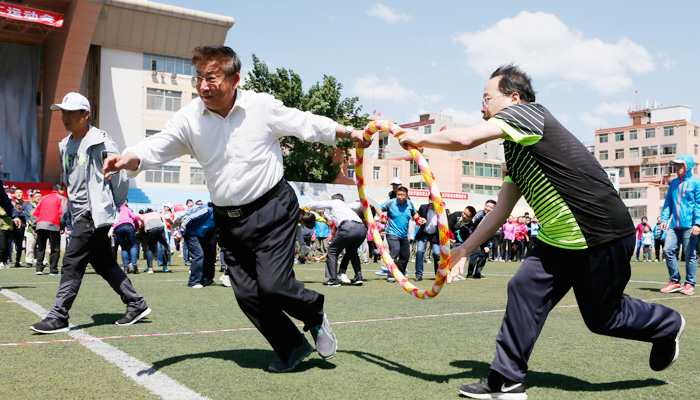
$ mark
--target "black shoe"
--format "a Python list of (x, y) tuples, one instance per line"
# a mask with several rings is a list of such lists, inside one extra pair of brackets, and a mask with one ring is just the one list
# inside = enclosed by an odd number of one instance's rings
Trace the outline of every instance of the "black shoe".
[(69, 330), (67, 319), (53, 318), (47, 318), (42, 321), (31, 326), (30, 325), (30, 329), (40, 333), (47, 334), (57, 333), (64, 332), (68, 332)]
[(340, 287), (341, 285), (340, 281), (336, 280), (329, 279), (327, 282), (323, 283), (323, 286), (328, 287)]
[(27, 268), (33, 268), (33, 264), (29, 263), (28, 263), (24, 266)]
[(360, 273), (358, 273), (352, 281), (351, 284), (357, 286), (361, 286), (363, 285), (363, 281), (362, 274)]
[(133, 324), (144, 317), (150, 314), (152, 309), (146, 308), (145, 310), (135, 311), (128, 311), (124, 317), (115, 322), (118, 326), (127, 326)]
[(415, 281), (421, 281), (423, 280), (422, 276), (417, 276), (415, 279)]
[(687, 321), (681, 316), (681, 326), (678, 332), (674, 335), (653, 342), (649, 360), (650, 368), (655, 371), (661, 371), (672, 365), (677, 359), (679, 355), (679, 340), (684, 330)]
[(313, 348), (310, 344), (306, 339), (307, 338), (302, 337), (303, 342), (300, 346), (292, 350), (292, 352), (287, 360), (277, 360), (269, 364), (268, 369), (270, 371), (279, 373), (292, 371), (298, 364), (312, 352)]
[(477, 383), (459, 386), (459, 392), (466, 397), (480, 399), (496, 398), (514, 400), (523, 400), (527, 399), (523, 383), (508, 380), (493, 370), (490, 375)]

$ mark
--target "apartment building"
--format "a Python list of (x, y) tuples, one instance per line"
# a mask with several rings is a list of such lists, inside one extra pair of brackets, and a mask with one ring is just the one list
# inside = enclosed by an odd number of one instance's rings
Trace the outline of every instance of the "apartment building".
[[(662, 209), (669, 181), (677, 177), (668, 162), (683, 154), (690, 154), (696, 162), (700, 160), (699, 150), (700, 142), (700, 125), (692, 121), (692, 107), (681, 105), (666, 107), (660, 106), (655, 103), (650, 107), (631, 107), (629, 111), (630, 126), (600, 129), (595, 131), (595, 147), (594, 154), (605, 169), (617, 169), (619, 173), (620, 196), (626, 204), (631, 215), (636, 222), (643, 216), (647, 216), (651, 222), (655, 222)], [(694, 175), (698, 173), (697, 164), (693, 170)]]

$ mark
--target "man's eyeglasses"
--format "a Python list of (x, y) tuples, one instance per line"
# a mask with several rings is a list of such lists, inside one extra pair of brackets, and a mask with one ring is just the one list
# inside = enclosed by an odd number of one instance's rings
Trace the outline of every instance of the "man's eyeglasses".
[(223, 80), (227, 77), (232, 76), (232, 74), (227, 74), (229, 75), (219, 76), (220, 77), (212, 76), (205, 77), (199, 76), (194, 76), (192, 77), (192, 81), (193, 85), (197, 85), (201, 84), (202, 81), (206, 81), (207, 85), (210, 86), (216, 86), (220, 85)]
[(495, 97), (487, 97), (483, 98), (482, 102), (482, 106), (484, 107), (488, 107), (491, 101), (500, 97), (506, 96), (503, 94)]

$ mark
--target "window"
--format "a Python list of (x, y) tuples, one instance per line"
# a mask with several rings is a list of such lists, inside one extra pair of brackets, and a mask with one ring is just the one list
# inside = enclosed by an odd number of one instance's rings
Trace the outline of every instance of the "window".
[(149, 137), (154, 135), (160, 132), (161, 131), (156, 130), (152, 130), (148, 129), (146, 131), (146, 137)]
[(624, 141), (624, 132), (616, 132), (615, 135), (615, 142)]
[(475, 173), (475, 176), (486, 177), (495, 177), (500, 178), (502, 175), (502, 169), (500, 164), (496, 164), (482, 163), (477, 162), (474, 169)]
[(386, 155), (387, 152), (388, 154), (388, 144), (389, 140), (388, 136), (384, 136), (384, 137), (379, 138), (378, 147), (378, 158), (380, 159), (384, 159)]
[(676, 144), (668, 144), (666, 145), (661, 145), (661, 154), (664, 155), (671, 155), (676, 153)]
[(698, 144), (694, 144), (694, 155), (698, 155)]
[(348, 179), (355, 179), (355, 166), (351, 165), (348, 165), (347, 168), (347, 175), (346, 175)]
[(630, 152), (629, 157), (632, 158), (638, 158), (639, 156), (639, 149), (638, 147), (636, 148), (630, 148)]
[(399, 168), (397, 167), (393, 167), (392, 170), (392, 176), (393, 178), (397, 178), (399, 174)]
[(159, 183), (179, 183), (180, 166), (170, 166), (166, 165), (154, 170), (146, 170), (146, 182)]
[(462, 164), (462, 174), (468, 176), (473, 176), (474, 174), (474, 163), (470, 161), (463, 161)]
[(631, 207), (628, 207), (628, 210), (633, 220), (641, 219), (641, 217), (646, 215), (646, 206), (635, 206)]
[(662, 175), (666, 175), (666, 176), (674, 174), (674, 169), (671, 165), (667, 164), (665, 165), (661, 165), (660, 168), (660, 174)]
[(162, 56), (144, 53), (143, 56), (143, 70), (149, 70), (162, 71), (170, 73), (174, 72), (178, 74), (195, 75), (196, 71), (194, 67), (191, 64), (191, 60), (183, 58), (169, 57)]
[(621, 199), (642, 199), (647, 198), (647, 188), (621, 188), (619, 194)]
[(607, 143), (608, 141), (608, 135), (607, 133), (605, 134), (600, 134), (599, 138), (599, 142), (602, 143)]
[(635, 171), (634, 173), (633, 171), (633, 179), (638, 180), (640, 177), (640, 173), (639, 171)]
[(604, 151), (600, 151), (599, 154), (599, 160), (603, 161), (608, 160), (608, 151), (606, 150)]
[(474, 193), (474, 185), (472, 184), (462, 184), (462, 192), (465, 193)]
[(411, 182), (409, 183), (409, 187), (410, 189), (421, 190), (427, 190), (428, 188), (428, 186), (426, 182)]
[(181, 105), (181, 93), (183, 92), (158, 89), (148, 88), (147, 91), (147, 109), (154, 110), (176, 111), (180, 109)]
[(694, 136), (697, 137), (698, 137), (698, 134), (699, 130), (697, 126), (695, 127), (694, 128)]
[(636, 140), (637, 138), (637, 130), (631, 130), (630, 133), (630, 140)]
[(497, 196), (500, 189), (500, 186), (483, 185), (477, 184), (476, 183), (474, 193), (479, 194)]
[(624, 149), (616, 149), (615, 152), (615, 159), (623, 159), (624, 157)]
[(190, 170), (190, 184), (195, 185), (205, 185), (206, 183), (204, 176), (203, 168), (199, 167), (191, 167)]
[(411, 159), (410, 164), (410, 174), (413, 175), (420, 174), (421, 172), (418, 165), (415, 161), (416, 160)]
[(664, 135), (665, 137), (670, 136), (674, 136), (674, 127), (672, 126), (666, 126), (668, 127), (664, 127)]
[(658, 164), (651, 164), (647, 165), (642, 165), (641, 168), (641, 176), (644, 177), (656, 176), (659, 172)]
[(655, 129), (653, 128), (650, 128), (646, 129), (646, 137), (647, 139), (656, 137), (655, 136)]
[(624, 167), (620, 167), (618, 168), (619, 172), (619, 177), (621, 178), (625, 176), (625, 169)]
[(376, 166), (374, 167), (373, 168), (373, 178), (374, 180), (378, 180), (380, 179), (380, 175), (381, 167)]
[(426, 125), (424, 128), (424, 133), (426, 134), (430, 134), (432, 131), (432, 125)]
[(642, 148), (642, 156), (645, 157), (657, 156), (658, 154), (658, 146), (645, 146), (643, 147)]

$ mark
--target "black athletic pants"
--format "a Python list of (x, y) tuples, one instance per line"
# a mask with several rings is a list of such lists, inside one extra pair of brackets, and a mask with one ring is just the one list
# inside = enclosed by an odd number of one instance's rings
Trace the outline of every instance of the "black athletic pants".
[(408, 238), (401, 238), (397, 236), (393, 235), (386, 235), (388, 245), (391, 258), (393, 259), (397, 267), (403, 275), (406, 275), (406, 271), (408, 262), (410, 257), (410, 246)]
[[(358, 252), (358, 248), (361, 246), (367, 235), (367, 229), (362, 222), (346, 220), (341, 223), (327, 251), (326, 268), (326, 277), (332, 280), (336, 280), (339, 273), (341, 274), (346, 273), (348, 264), (350, 261), (356, 276), (361, 275), (361, 264)], [(346, 250), (338, 270), (338, 257), (343, 250)]]
[(44, 229), (37, 229), (37, 240), (35, 250), (35, 259), (37, 260), (36, 269), (37, 272), (43, 272), (44, 265), (39, 263), (39, 260), (45, 260), (46, 244), (48, 239), (51, 249), (49, 260), (50, 273), (58, 273), (58, 266), (60, 255), (60, 232)]
[(281, 360), (287, 360), (293, 349), (302, 345), (302, 336), (289, 316), (304, 322), (304, 331), (322, 324), (324, 296), (314, 291), (305, 288), (302, 282), (296, 280), (294, 272), (295, 241), (299, 210), (297, 198), (292, 188), (284, 179), (279, 184), (253, 203), (240, 207), (215, 207), (215, 223), (219, 229), (220, 245), (224, 253), (227, 269), (237, 301), (242, 310), (268, 341)]
[(56, 301), (48, 315), (51, 318), (57, 318), (68, 319), (70, 310), (80, 288), (84, 274), (89, 263), (98, 274), (109, 283), (111, 287), (120, 297), (123, 303), (127, 305), (127, 312), (147, 309), (147, 305), (143, 297), (139, 296), (126, 274), (119, 266), (111, 251), (111, 242), (108, 236), (110, 226), (106, 226), (96, 229), (91, 217), (82, 217), (79, 221), (75, 221), (70, 241), (64, 255), (61, 279), (56, 297)]
[(533, 249), (531, 255), (524, 260), (517, 272), (508, 284), (508, 301), (505, 314), (497, 340), (497, 350), (491, 368), (512, 381), (520, 382), (524, 380), (530, 355), (549, 313), (572, 287), (584, 322), (592, 332), (609, 336), (649, 342), (676, 333), (680, 327), (681, 317), (679, 313), (662, 305), (644, 302), (622, 293), (631, 275), (630, 261), (635, 248), (635, 234), (584, 250), (567, 250), (551, 246), (541, 241)]

